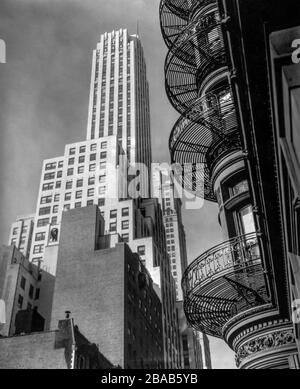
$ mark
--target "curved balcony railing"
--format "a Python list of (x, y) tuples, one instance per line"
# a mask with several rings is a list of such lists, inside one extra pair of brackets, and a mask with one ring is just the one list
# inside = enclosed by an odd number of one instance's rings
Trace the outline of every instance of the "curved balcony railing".
[(269, 302), (269, 297), (267, 291), (266, 275), (262, 265), (258, 241), (256, 233), (252, 233), (247, 235), (236, 237), (207, 251), (200, 256), (186, 269), (182, 281), (182, 287), (184, 295), (184, 308), (187, 319), (194, 328), (204, 332), (213, 336), (222, 337), (222, 328), (231, 318), (244, 311)]
[[(211, 185), (211, 172), (213, 167), (217, 160), (225, 154), (234, 150), (239, 150), (241, 147), (237, 129), (237, 120), (234, 105), (231, 97), (225, 100), (220, 103), (220, 98), (216, 92), (211, 92), (202, 97), (197, 99), (193, 106), (186, 111), (185, 116), (180, 117), (173, 128), (169, 140), (169, 148), (172, 161), (185, 166), (189, 164), (193, 165), (197, 164), (201, 164), (204, 168), (198, 169), (196, 177), (192, 173), (184, 175), (184, 186), (187, 190), (192, 187), (191, 181), (195, 182), (193, 191), (199, 196), (212, 201), (216, 201)], [(231, 96), (230, 88), (221, 88), (224, 95)]]
[(162, 34), (166, 44), (170, 49), (176, 39), (187, 26), (189, 22), (193, 16), (193, 12), (195, 8), (205, 7), (211, 4), (216, 4), (216, 0), (191, 0), (187, 1), (171, 0), (162, 0), (160, 4), (160, 8), (159, 12), (160, 16), (160, 22)]
[(199, 89), (206, 77), (215, 71), (224, 68), (227, 64), (223, 39), (221, 29), (221, 22), (216, 8), (214, 12), (200, 16), (189, 24), (174, 41), (168, 53), (165, 63), (166, 89), (169, 99), (172, 104), (181, 114), (185, 114), (185, 112), (193, 102), (197, 99)]

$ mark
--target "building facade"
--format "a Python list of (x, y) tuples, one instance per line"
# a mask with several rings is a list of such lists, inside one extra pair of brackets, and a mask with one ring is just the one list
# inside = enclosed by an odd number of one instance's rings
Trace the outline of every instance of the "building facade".
[(32, 239), (33, 230), (34, 222), (34, 214), (32, 215), (18, 217), (16, 221), (12, 224), (9, 239), (8, 245), (15, 245), (26, 258), (29, 258)]
[(125, 368), (164, 368), (163, 334), (162, 323), (162, 304), (157, 293), (158, 286), (154, 284), (149, 273), (137, 254), (133, 254), (127, 245), (120, 240), (113, 241), (102, 235), (104, 221), (97, 206), (75, 209), (64, 214), (63, 219), (52, 315), (52, 326), (55, 330), (57, 318), (66, 311), (71, 311), (73, 316), (81, 331), (92, 343), (98, 344), (105, 356), (115, 365)]
[[(41, 317), (42, 325), (39, 325), (39, 330), (43, 330), (49, 328), (51, 315), (52, 304), (52, 300), (54, 289), (54, 276), (42, 270), (36, 265), (32, 263), (13, 245), (11, 246), (1, 246), (0, 253), (0, 298), (3, 304), (3, 317), (0, 324), (0, 334), (2, 337), (13, 336), (17, 333), (17, 318), (18, 312), (26, 310)], [(32, 322), (32, 317), (29, 317), (29, 322)]]
[[(298, 359), (294, 328), (292, 323), (288, 269), (284, 246), (282, 205), (278, 189), (279, 166), (274, 145), (276, 141), (272, 119), (273, 107), (270, 102), (269, 85), (271, 77), (267, 53), (269, 42), (267, 38), (272, 32), (296, 25), (294, 6), (290, 5), (289, 12), (282, 17), (282, 4), (277, 1), (218, 1), (210, 0), (181, 2), (176, 0), (162, 0), (160, 9), (162, 33), (169, 50), (165, 64), (166, 90), (170, 101), (181, 115), (171, 132), (169, 144), (172, 160), (183, 165), (188, 163), (192, 167), (184, 179), (184, 187), (196, 190), (198, 194), (207, 200), (217, 202), (219, 207), (219, 220), (224, 236), (224, 242), (202, 254), (188, 267), (183, 277), (184, 307), (188, 321), (196, 329), (213, 336), (223, 338), (236, 353), (236, 365), (241, 368), (297, 368)], [(199, 163), (203, 169), (195, 169)]]
[[(171, 368), (179, 368), (181, 364), (176, 306), (176, 291), (167, 254), (163, 218), (158, 200), (149, 199), (151, 151), (149, 101), (148, 83), (146, 77), (146, 67), (140, 40), (136, 35), (129, 36), (126, 29), (103, 34), (93, 54), (87, 133), (86, 141), (65, 145), (64, 156), (44, 160), (32, 234), (32, 241), (29, 257), (30, 261), (37, 264), (46, 272), (54, 276), (57, 274), (57, 266), (62, 218), (65, 212), (87, 206), (98, 206), (104, 220), (103, 235), (120, 235), (122, 241), (128, 243), (132, 251), (138, 253), (154, 281), (160, 287), (160, 296), (163, 309), (162, 314), (165, 366)], [(147, 170), (144, 175), (138, 173), (143, 167)], [(17, 243), (12, 236), (10, 242)]]

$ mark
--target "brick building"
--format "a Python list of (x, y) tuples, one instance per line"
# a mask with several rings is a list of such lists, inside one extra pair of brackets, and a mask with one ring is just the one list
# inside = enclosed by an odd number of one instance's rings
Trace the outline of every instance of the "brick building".
[(52, 328), (54, 328), (58, 320), (65, 311), (71, 311), (75, 321), (79, 324), (81, 332), (92, 342), (97, 344), (106, 357), (115, 365), (119, 365), (123, 368), (162, 368), (164, 358), (162, 336), (162, 304), (155, 290), (156, 287), (145, 267), (139, 259), (138, 254), (133, 254), (126, 243), (117, 243), (113, 248), (103, 244), (106, 240), (101, 234), (102, 226), (104, 222), (97, 205), (84, 208), (71, 210), (63, 215), (58, 257), (57, 272), (52, 315)]

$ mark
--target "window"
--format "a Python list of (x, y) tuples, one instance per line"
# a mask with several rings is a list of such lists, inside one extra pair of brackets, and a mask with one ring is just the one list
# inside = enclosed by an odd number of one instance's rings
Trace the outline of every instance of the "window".
[(248, 181), (246, 180), (242, 180), (244, 181), (241, 181), (232, 187), (231, 190), (233, 196), (245, 192), (249, 190), (248, 183)]
[(78, 199), (82, 198), (82, 193), (83, 193), (81, 189), (80, 191), (76, 191), (76, 197), (75, 195), (76, 199)]
[(95, 154), (91, 154), (90, 157), (90, 161), (95, 161), (96, 159), (96, 154), (94, 153)]
[(56, 184), (56, 188), (61, 188), (61, 181), (57, 181)]
[(83, 155), (84, 156), (79, 156), (78, 163), (84, 163), (85, 161), (85, 156)]
[(31, 298), (33, 298), (34, 288), (32, 284), (31, 283), (29, 290), (29, 298), (33, 299)]
[(101, 141), (101, 147), (102, 149), (106, 149), (107, 147), (107, 141), (103, 141), (102, 143)]
[(66, 211), (70, 210), (70, 204), (65, 204), (64, 207), (64, 211)]
[(129, 234), (122, 234), (122, 240), (127, 243), (129, 240)]
[(116, 232), (117, 228), (117, 226), (116, 222), (112, 222), (114, 223), (110, 223), (110, 232)]
[(105, 199), (104, 198), (100, 198), (99, 200), (98, 198), (98, 206), (104, 206), (105, 204)]
[(44, 181), (49, 180), (51, 180), (55, 178), (55, 173), (53, 172), (49, 173), (45, 173), (44, 176)]
[(87, 202), (87, 206), (91, 206), (94, 205), (94, 200), (88, 200)]
[(39, 232), (41, 233), (36, 233), (35, 240), (36, 241), (41, 241), (45, 239), (45, 232)]
[(43, 204), (47, 203), (51, 203), (52, 199), (52, 196), (45, 196), (41, 198), (41, 202), (39, 203)]
[(95, 171), (96, 169), (96, 164), (94, 163), (92, 164), (90, 164), (89, 167), (89, 171)]
[(79, 175), (80, 174), (84, 173), (84, 166), (79, 166), (77, 171)]
[(69, 193), (65, 193), (65, 199), (66, 201), (71, 200), (71, 192), (67, 192)]
[(96, 151), (97, 145), (95, 144), (91, 144), (90, 147), (90, 151)]
[(58, 213), (58, 209), (59, 209), (58, 205), (54, 205), (56, 206), (53, 206), (53, 213)]
[(86, 147), (85, 146), (81, 146), (79, 150), (80, 153), (84, 153), (86, 151)]
[(37, 225), (37, 227), (41, 227), (46, 225), (49, 224), (50, 219), (48, 218), (42, 218), (44, 219), (39, 219)]
[(89, 177), (88, 181), (88, 185), (92, 185), (95, 184), (95, 177)]
[(17, 304), (19, 309), (22, 309), (23, 303), (23, 296), (19, 295), (18, 298), (18, 303)]
[(78, 181), (77, 179), (77, 183), (76, 186), (78, 187), (82, 187), (83, 185), (83, 179), (79, 179)]
[(58, 194), (57, 193), (54, 197), (54, 202), (58, 202), (60, 198), (60, 195)]
[(75, 204), (75, 208), (80, 208), (81, 206), (81, 202), (76, 202)]
[(23, 290), (25, 290), (26, 282), (25, 276), (24, 278), (22, 275), (21, 279), (20, 286)]
[(63, 161), (59, 161), (58, 166), (58, 168), (62, 168), (63, 166)]
[(129, 216), (129, 209), (127, 206), (126, 208), (122, 208), (122, 217)]
[(111, 210), (110, 213), (110, 218), (116, 218), (117, 216), (117, 210)]
[(47, 163), (45, 167), (45, 170), (52, 170), (56, 168), (56, 163), (55, 162), (53, 163)]
[(105, 151), (103, 152), (101, 152), (100, 155), (100, 159), (106, 159), (107, 157), (107, 152)]
[(242, 231), (242, 234), (247, 234), (253, 232), (255, 232), (255, 226), (253, 214), (251, 205), (244, 207), (243, 209), (239, 211), (239, 217)]
[(35, 296), (35, 300), (38, 300), (40, 295), (40, 290), (38, 287), (36, 290)]
[(13, 235), (16, 235), (18, 232), (18, 227), (14, 227), (16, 228), (13, 228)]
[(69, 151), (69, 155), (74, 155), (76, 150), (75, 147), (74, 148), (70, 148)]
[(103, 186), (99, 187), (99, 195), (104, 195), (106, 190), (106, 186)]
[(106, 167), (106, 161), (104, 161), (100, 162), (100, 166), (99, 164), (100, 168), (101, 169), (105, 169)]
[(128, 229), (129, 227), (129, 222), (127, 219), (126, 221), (122, 221), (122, 229)]
[(74, 169), (72, 168), (68, 168), (67, 172), (67, 176), (73, 175)]
[(94, 188), (90, 188), (89, 190), (88, 188), (88, 194), (87, 192), (88, 197), (94, 196)]
[(62, 171), (58, 171), (57, 174), (57, 178), (61, 178), (62, 176)]
[(39, 213), (40, 217), (41, 215), (45, 215), (50, 214), (51, 210), (51, 208), (49, 205), (48, 207), (44, 207), (39, 209)]
[(145, 255), (145, 247), (143, 244), (142, 246), (138, 246), (137, 251), (139, 255)]
[(44, 248), (43, 244), (38, 244), (40, 245), (35, 245), (34, 248), (33, 252), (34, 254), (38, 253), (42, 253), (43, 251), (43, 246)]
[(58, 216), (54, 216), (53, 218), (52, 216), (51, 223), (53, 225), (57, 225), (58, 218), (56, 217)]
[(106, 175), (103, 175), (99, 176), (99, 183), (105, 183), (106, 181)]

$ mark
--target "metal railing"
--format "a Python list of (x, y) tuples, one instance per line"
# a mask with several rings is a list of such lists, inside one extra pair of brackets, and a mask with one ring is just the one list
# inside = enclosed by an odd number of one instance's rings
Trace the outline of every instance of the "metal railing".
[(199, 284), (205, 283), (218, 276), (227, 272), (237, 271), (241, 269), (246, 268), (261, 262), (261, 258), (259, 248), (257, 234), (255, 233), (245, 235), (236, 237), (228, 241), (214, 247), (204, 253), (197, 258), (193, 262), (186, 270), (183, 276), (182, 283), (182, 287), (185, 297), (189, 295)]

